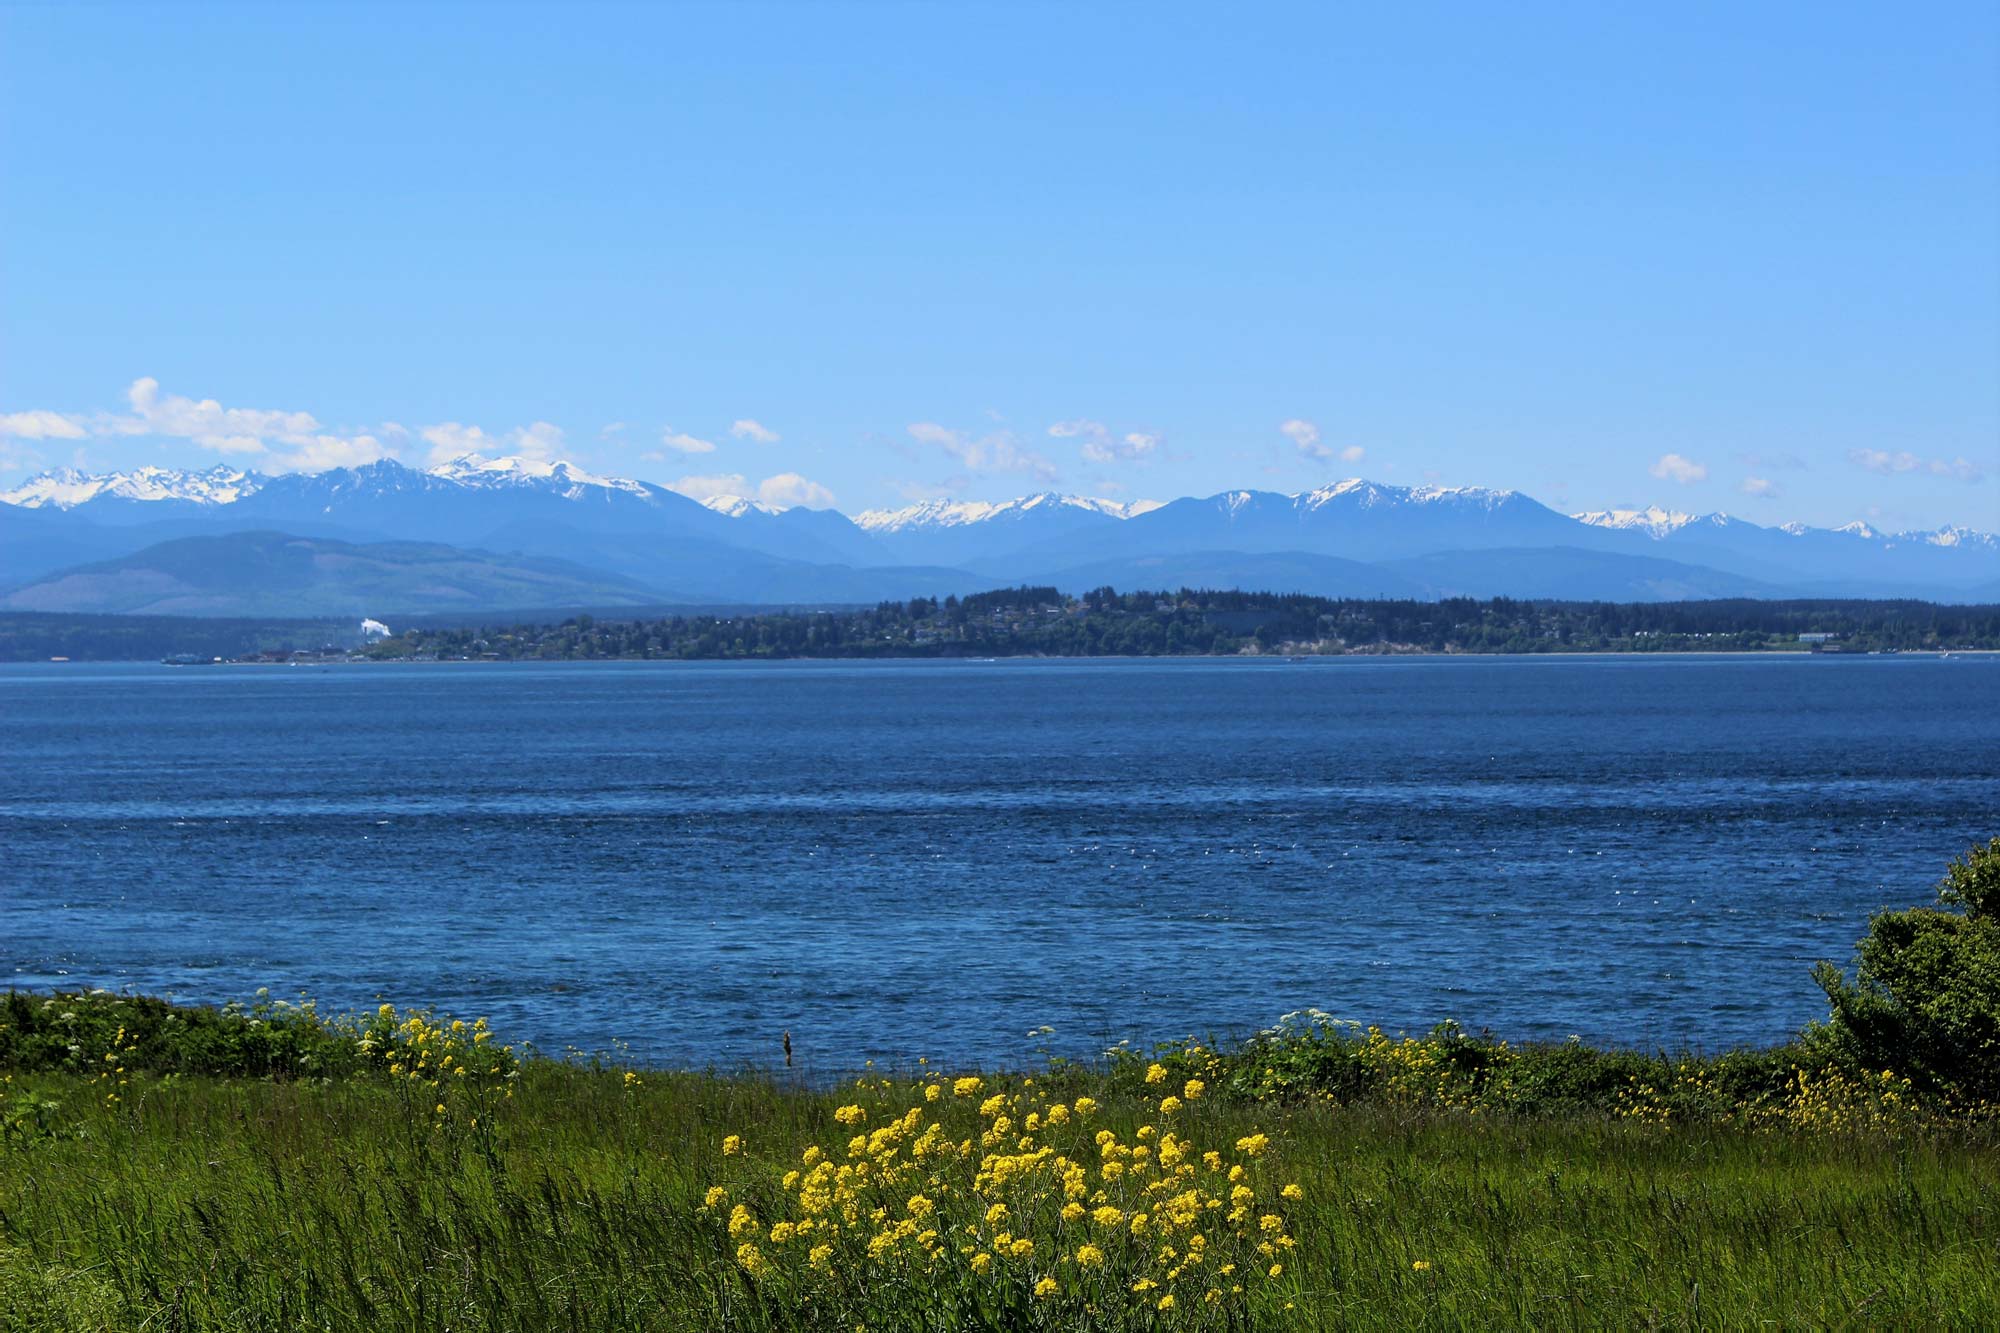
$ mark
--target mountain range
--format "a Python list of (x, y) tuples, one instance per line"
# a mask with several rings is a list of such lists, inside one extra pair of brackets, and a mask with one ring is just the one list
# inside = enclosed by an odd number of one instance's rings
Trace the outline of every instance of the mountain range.
[(1887, 534), (1859, 523), (1836, 529), (1763, 526), (1723, 514), (1691, 515), (1656, 508), (1565, 514), (1512, 490), (1394, 486), (1356, 479), (1294, 494), (1250, 490), (1135, 504), (1046, 492), (1000, 503), (939, 500), (858, 514), (773, 506), (729, 495), (701, 502), (649, 482), (596, 475), (570, 463), (467, 455), (424, 471), (386, 460), (351, 468), (270, 477), (221, 465), (204, 471), (48, 472), (0, 494), (0, 609), (242, 615), (345, 613), (387, 614), (664, 604), (832, 604), (943, 595), (1022, 583), (1085, 587), (1233, 587), (1339, 596), (1495, 596), (1630, 601), (1741, 597), (1914, 597), (1946, 601), (2000, 600), (2000, 537), (1963, 528)]

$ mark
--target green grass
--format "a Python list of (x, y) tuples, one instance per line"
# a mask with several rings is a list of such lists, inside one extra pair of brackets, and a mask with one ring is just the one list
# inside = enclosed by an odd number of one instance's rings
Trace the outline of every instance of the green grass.
[[(784, 1328), (802, 1326), (796, 1306), (762, 1302), (700, 1200), (724, 1169), (716, 1145), (724, 1127), (743, 1133), (753, 1156), (792, 1163), (805, 1143), (833, 1138), (833, 1099), (736, 1078), (655, 1077), (629, 1093), (616, 1073), (532, 1065), (499, 1117), (492, 1161), (466, 1141), (412, 1128), (396, 1091), (383, 1086), (190, 1079), (143, 1089), (113, 1109), (73, 1076), (16, 1077), (9, 1096), (60, 1102), (59, 1133), (12, 1141), (0, 1157), (0, 1300), (8, 1328), (421, 1329)], [(1275, 1137), (1274, 1160), (1307, 1194), (1293, 1214), (1296, 1276), (1256, 1312), (1265, 1327), (1681, 1327), (1993, 1326), (2000, 1321), (2000, 1155), (1991, 1144), (1935, 1135), (1826, 1137), (1725, 1128), (1665, 1128), (1592, 1119), (1524, 1119), (1316, 1106), (1285, 1108), (1216, 1102), (1203, 1112), (1202, 1137), (1222, 1141), (1263, 1128)], [(1136, 1124), (1144, 1103), (1107, 1094), (1106, 1123)]]
[[(1860, 1119), (1834, 1131), (1733, 1118), (1659, 1124), (1586, 1109), (1529, 1114), (1372, 1100), (1346, 1105), (1293, 1088), (1260, 1100), (1213, 1078), (1206, 1093), (1162, 1117), (1160, 1093), (1184, 1087), (1181, 1068), (1148, 1085), (1144, 1061), (987, 1079), (979, 1094), (929, 1105), (955, 1124), (986, 1123), (975, 1104), (995, 1089), (1020, 1096), (1019, 1110), (1090, 1096), (1102, 1105), (1087, 1122), (1133, 1144), (1143, 1123), (1222, 1150), (1259, 1131), (1272, 1140), (1247, 1177), (1270, 1200), (1279, 1181), (1299, 1183), (1304, 1199), (1283, 1206), (1291, 1248), (1280, 1278), (1258, 1277), (1224, 1315), (1130, 1297), (1124, 1285), (1146, 1263), (1151, 1243), (1119, 1251), (1095, 1294), (1033, 1299), (1022, 1266), (975, 1277), (954, 1255), (937, 1273), (897, 1264), (810, 1276), (800, 1263), (753, 1279), (705, 1192), (720, 1183), (769, 1225), (787, 1206), (778, 1178), (814, 1143), (836, 1150), (856, 1129), (834, 1113), (852, 1103), (872, 1128), (922, 1100), (923, 1079), (894, 1078), (820, 1091), (753, 1077), (620, 1072), (531, 1059), (511, 1078), (497, 1064), (485, 1090), (391, 1078), (355, 1061), (352, 1036), (278, 1046), (341, 1072), (250, 1077), (160, 1071), (192, 1051), (271, 1064), (272, 1038), (252, 1021), (158, 1011), (148, 1032), (158, 1059), (132, 1057), (118, 1082), (89, 1043), (54, 1047), (15, 1024), (0, 1116), (0, 1329), (678, 1329), (925, 1328), (2000, 1327), (2000, 1147), (1991, 1122)], [(939, 1201), (960, 1222), (985, 1200)], [(742, 1135), (743, 1152), (724, 1156), (723, 1135)], [(192, 1033), (176, 1048), (159, 1031)]]

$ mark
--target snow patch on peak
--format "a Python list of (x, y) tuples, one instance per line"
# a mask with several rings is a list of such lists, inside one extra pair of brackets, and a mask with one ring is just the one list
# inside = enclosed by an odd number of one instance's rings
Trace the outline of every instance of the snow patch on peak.
[(1032, 512), (1075, 509), (1123, 520), (1161, 506), (1157, 501), (1139, 501), (1123, 503), (1102, 498), (1043, 492), (999, 502), (935, 499), (898, 509), (867, 509), (852, 520), (865, 531), (880, 533), (947, 529), (980, 523), (1017, 519)]
[(597, 476), (565, 460), (547, 460), (513, 456), (489, 459), (474, 452), (448, 460), (428, 470), (429, 475), (463, 486), (492, 488), (545, 486), (573, 499), (581, 497), (587, 489), (614, 490), (643, 496), (647, 493), (644, 484), (636, 481)]
[(935, 499), (897, 509), (877, 509), (865, 511), (855, 517), (854, 522), (865, 531), (892, 533), (954, 527), (985, 520), (998, 506), (984, 502)]
[(753, 512), (769, 515), (776, 515), (785, 512), (787, 507), (773, 505), (736, 495), (715, 495), (700, 501), (706, 508), (732, 518), (739, 518)]
[(1307, 511), (1316, 510), (1337, 499), (1352, 497), (1349, 503), (1368, 509), (1417, 504), (1425, 505), (1446, 504), (1493, 509), (1515, 498), (1516, 492), (1478, 487), (1444, 487), (1440, 486), (1406, 487), (1373, 482), (1362, 478), (1351, 478), (1289, 497), (1298, 508)]
[(1569, 515), (1572, 519), (1588, 525), (1615, 529), (1638, 530), (1657, 540), (1699, 521), (1701, 517), (1690, 513), (1665, 509), (1655, 505), (1642, 509), (1617, 509), (1576, 513)]
[(219, 464), (204, 471), (185, 471), (149, 465), (127, 471), (88, 475), (75, 468), (56, 469), (34, 477), (17, 487), (0, 493), (0, 502), (27, 508), (51, 508), (65, 510), (101, 497), (146, 502), (177, 500), (206, 505), (229, 504), (255, 493), (268, 480), (263, 475)]
[[(1349, 478), (1305, 492), (1298, 493), (1290, 497), (1299, 506), (1309, 510), (1318, 508), (1338, 498), (1359, 493), (1361, 503), (1371, 505), (1380, 502), (1384, 497), (1381, 489), (1361, 478)], [(1248, 492), (1242, 494), (1247, 498)]]
[(1903, 534), (1905, 540), (1938, 547), (1975, 547), (1987, 549), (2000, 548), (2000, 535), (1955, 525), (1947, 525), (1933, 531)]

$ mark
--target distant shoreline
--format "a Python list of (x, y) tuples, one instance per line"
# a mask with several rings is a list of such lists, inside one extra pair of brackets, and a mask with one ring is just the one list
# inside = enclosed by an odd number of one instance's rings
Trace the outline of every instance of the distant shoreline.
[(148, 658), (73, 660), (50, 659), (0, 663), (1, 665), (165, 665), (189, 669), (334, 667), (343, 666), (685, 665), (723, 663), (758, 664), (807, 663), (884, 663), (993, 664), (1010, 661), (1069, 662), (1133, 662), (1178, 661), (1217, 663), (1233, 662), (1296, 665), (1359, 660), (1579, 660), (1604, 658), (1865, 659), (1892, 657), (1935, 660), (2000, 657), (2000, 649), (1902, 650), (1887, 652), (1818, 652), (1811, 649), (1613, 649), (1534, 652), (1359, 652), (1294, 655), (1276, 654), (1067, 654), (1023, 653), (979, 657), (920, 654), (865, 656), (835, 655), (671, 657), (471, 658), (380, 658), (361, 656), (291, 660), (230, 659), (201, 663), (167, 663)]

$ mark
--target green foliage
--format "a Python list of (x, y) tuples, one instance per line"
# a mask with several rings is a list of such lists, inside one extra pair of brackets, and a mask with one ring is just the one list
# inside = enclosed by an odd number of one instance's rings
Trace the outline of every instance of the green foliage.
[[(433, 1135), (412, 1139), (399, 1087), (379, 1078), (285, 1081), (139, 1078), (129, 1102), (107, 1108), (75, 1074), (17, 1075), (7, 1094), (64, 1104), (70, 1133), (0, 1150), (0, 1329), (377, 1330), (852, 1330), (857, 1310), (916, 1310), (927, 1322), (868, 1318), (870, 1329), (1027, 1327), (1023, 1307), (962, 1308), (950, 1291), (927, 1303), (922, 1286), (854, 1294), (838, 1320), (773, 1293), (745, 1274), (714, 1217), (701, 1215), (706, 1190), (753, 1166), (767, 1176), (798, 1166), (803, 1148), (843, 1136), (833, 1111), (852, 1091), (824, 1093), (742, 1078), (653, 1074), (634, 1087), (618, 1072), (536, 1061), (495, 1114), (493, 1154), (437, 1152)], [(1708, 1124), (1694, 1131), (1587, 1116), (1486, 1116), (1392, 1105), (1338, 1106), (1308, 1097), (1253, 1103), (1213, 1091), (1179, 1113), (1205, 1143), (1266, 1130), (1273, 1178), (1301, 1182), (1304, 1198), (1288, 1208), (1299, 1242), (1271, 1296), (1240, 1325), (1258, 1329), (1841, 1327), (1994, 1327), (2000, 1320), (1999, 1148), (1979, 1131), (1824, 1136)], [(1157, 1093), (1141, 1063), (1128, 1072), (1065, 1071), (1124, 1142), (1155, 1118)], [(742, 1155), (721, 1155), (723, 1133), (742, 1135)]]
[(1851, 1133), (1894, 1132), (1919, 1125), (1994, 1119), (1996, 1108), (1922, 1097), (1910, 1080), (1894, 1070), (1861, 1067), (1819, 1033), (1781, 1047), (1706, 1055), (1593, 1048), (1579, 1041), (1517, 1044), (1485, 1034), (1473, 1035), (1448, 1022), (1421, 1036), (1392, 1035), (1315, 1011), (1301, 1011), (1241, 1044), (1168, 1043), (1148, 1056), (1122, 1049), (1112, 1053), (1110, 1076), (1127, 1090), (1196, 1077), (1238, 1099), (1560, 1119), (1607, 1117), (1651, 1123)]
[(1830, 632), (1849, 650), (2000, 647), (2000, 606), (1943, 606), (1911, 601), (1717, 601), (1653, 604), (1572, 603), (1458, 598), (1436, 601), (1359, 599), (1192, 589), (1120, 592), (1105, 586), (1071, 598), (1052, 587), (1020, 587), (946, 599), (924, 598), (840, 611), (776, 611), (645, 619), (579, 616), (554, 625), (413, 626), (367, 650), (381, 658), (541, 660), (594, 659), (721, 659), (1228, 655), (1243, 652), (1316, 654), (1448, 651), (1469, 653), (1737, 651), (1797, 650), (1799, 632)]
[(8, 991), (0, 1001), (0, 1068), (98, 1074), (111, 1063), (133, 1072), (263, 1078), (338, 1077), (352, 1073), (363, 1065), (356, 1029), (324, 1021), (310, 1000), (293, 1003), (261, 996), (252, 1005), (230, 1004), (218, 1008), (174, 1005), (159, 999), (94, 991), (41, 995)]
[[(1892, 1067), (1911, 1075), (1921, 1091), (1934, 1097), (1987, 1107), (2000, 1098), (2000, 914), (2000, 837), (1952, 862), (1939, 888), (1939, 907), (1877, 913), (1860, 943), (1854, 981), (1825, 961), (1813, 973), (1832, 1005), (1826, 1036), (1850, 1062), (1866, 1067)], [(1964, 913), (1944, 909), (1963, 905)]]
[(1962, 856), (1949, 863), (1946, 875), (1939, 887), (1939, 900), (1942, 905), (1963, 907), (1971, 918), (2000, 918), (2000, 837), (1994, 837), (1984, 846), (1974, 845)]
[(242, 657), (269, 651), (313, 650), (329, 645), (360, 646), (358, 619), (345, 617), (334, 620), (288, 620), (32, 612), (0, 612), (0, 662), (43, 661), (56, 656), (78, 661), (155, 661), (167, 656)]

